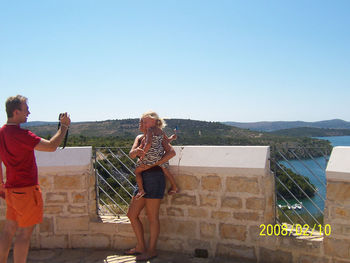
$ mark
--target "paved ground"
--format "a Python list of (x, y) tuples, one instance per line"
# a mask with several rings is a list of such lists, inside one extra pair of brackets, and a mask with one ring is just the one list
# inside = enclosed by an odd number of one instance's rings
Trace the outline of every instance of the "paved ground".
[[(135, 263), (135, 256), (124, 256), (122, 251), (90, 249), (49, 249), (35, 250), (31, 249), (29, 253), (27, 263)], [(194, 256), (160, 251), (157, 258), (147, 261), (153, 263), (239, 263), (244, 263), (239, 261), (224, 259), (195, 258)], [(11, 254), (7, 263), (13, 263), (12, 256)]]

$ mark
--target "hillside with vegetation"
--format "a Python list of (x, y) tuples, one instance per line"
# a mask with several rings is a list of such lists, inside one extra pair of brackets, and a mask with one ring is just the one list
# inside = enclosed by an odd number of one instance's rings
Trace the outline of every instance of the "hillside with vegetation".
[[(235, 127), (217, 122), (213, 122), (199, 121), (187, 119), (168, 119), (165, 131), (168, 135), (172, 135), (174, 127), (178, 127), (178, 138), (172, 145), (269, 145), (283, 150), (289, 147), (295, 148), (300, 146), (310, 148), (318, 147), (319, 148), (327, 148), (330, 153), (331, 147), (330, 143), (326, 141), (304, 137), (286, 136), (248, 130)], [(72, 123), (69, 132), (68, 146), (76, 146), (91, 145), (95, 147), (104, 147), (106, 146), (113, 147), (117, 146), (122, 147), (131, 147), (135, 136), (139, 134), (138, 127), (139, 119), (124, 119), (122, 120), (111, 120), (95, 122)], [(57, 124), (48, 124), (50, 125), (32, 126), (26, 127), (40, 136), (47, 138), (51, 138), (57, 130)]]
[[(184, 119), (168, 119), (165, 131), (168, 135), (172, 135), (174, 127), (178, 127), (178, 138), (172, 145), (267, 145), (271, 146), (271, 155), (273, 159), (276, 155), (277, 149), (290, 159), (294, 158), (287, 150), (292, 147), (294, 148), (303, 147), (308, 148), (308, 150), (301, 148), (296, 151), (299, 156), (307, 158), (309, 153), (318, 157), (320, 153), (319, 149), (315, 150), (313, 148), (324, 148), (329, 153), (332, 147), (328, 141), (304, 137), (286, 136), (248, 130), (235, 127), (216, 122), (209, 122)], [(141, 132), (138, 131), (139, 119), (125, 119), (123, 120), (111, 120), (95, 122), (72, 123), (69, 132), (69, 137), (67, 146), (83, 146), (90, 145), (94, 147), (123, 147), (130, 148), (136, 135)], [(284, 189), (281, 184), (277, 184), (278, 191), (286, 198), (291, 198), (290, 191), (299, 198), (303, 197), (302, 193), (283, 172), (276, 169), (276, 173), (279, 179), (287, 186), (288, 190)], [(57, 129), (57, 124), (52, 124), (26, 127), (42, 137), (49, 138), (53, 136)], [(302, 175), (291, 173), (290, 176), (299, 183), (301, 188), (312, 197), (315, 191), (304, 180)], [(110, 178), (104, 169), (98, 168), (99, 172), (108, 183), (122, 195), (126, 195), (124, 191), (119, 191), (120, 187), (114, 180)], [(130, 180), (135, 184), (135, 178), (129, 174)], [(118, 168), (122, 169), (119, 164), (115, 164)], [(112, 196), (116, 195), (112, 192), (108, 193)], [(113, 158), (109, 162), (116, 162)], [(101, 199), (105, 198), (102, 194)], [(273, 166), (274, 162), (272, 162), (272, 170)]]

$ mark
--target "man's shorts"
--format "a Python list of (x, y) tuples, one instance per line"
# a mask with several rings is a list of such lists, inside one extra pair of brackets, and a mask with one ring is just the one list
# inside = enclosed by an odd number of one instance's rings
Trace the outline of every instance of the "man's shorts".
[(41, 223), (43, 218), (43, 203), (42, 194), (39, 185), (34, 186), (15, 188), (6, 188), (6, 200), (7, 206), (6, 219), (16, 221), (19, 227), (28, 227), (37, 224)]
[[(162, 170), (159, 166), (157, 166), (142, 172), (143, 186), (146, 193), (143, 197), (147, 199), (163, 199), (164, 196), (165, 186), (166, 185), (165, 180), (164, 174)], [(138, 188), (136, 188), (134, 192), (134, 197), (138, 192)]]

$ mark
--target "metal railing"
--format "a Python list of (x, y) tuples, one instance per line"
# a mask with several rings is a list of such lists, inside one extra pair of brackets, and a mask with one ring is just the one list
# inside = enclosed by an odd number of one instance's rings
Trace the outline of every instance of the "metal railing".
[(310, 226), (319, 225), (323, 225), (324, 211), (326, 192), (326, 182), (325, 171), (329, 157), (329, 149), (325, 148), (312, 148), (299, 147), (295, 148), (272, 148), (271, 168), (274, 173), (275, 179), (276, 207), (275, 213), (276, 217), (276, 223), (282, 224), (285, 223), (293, 225), (297, 224)]
[(96, 199), (98, 215), (113, 215), (119, 218), (121, 215), (125, 215), (126, 213), (135, 188), (135, 176), (134, 171), (135, 167), (135, 163), (127, 154), (128, 148), (112, 147), (100, 147), (94, 149), (94, 165), (96, 176)]

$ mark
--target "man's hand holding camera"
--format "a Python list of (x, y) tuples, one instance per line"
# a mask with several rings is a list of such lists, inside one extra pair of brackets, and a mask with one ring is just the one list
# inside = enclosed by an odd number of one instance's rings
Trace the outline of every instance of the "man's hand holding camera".
[(69, 115), (68, 116), (67, 112), (63, 113), (60, 113), (59, 115), (60, 127), (64, 127), (64, 128), (68, 129), (71, 122)]

